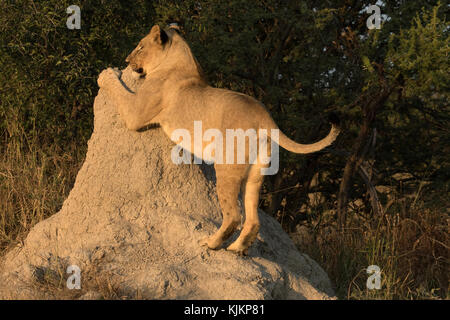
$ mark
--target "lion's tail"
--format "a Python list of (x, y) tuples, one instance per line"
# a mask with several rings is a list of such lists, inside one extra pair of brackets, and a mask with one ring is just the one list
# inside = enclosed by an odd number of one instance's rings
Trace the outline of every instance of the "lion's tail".
[(279, 138), (278, 144), (285, 149), (291, 152), (302, 154), (307, 154), (319, 151), (332, 144), (340, 133), (339, 123), (339, 119), (335, 115), (331, 115), (329, 120), (330, 120), (332, 126), (327, 136), (319, 141), (315, 143), (309, 144), (301, 144), (294, 141), (287, 137), (278, 127), (271, 118), (272, 127), (279, 130)]

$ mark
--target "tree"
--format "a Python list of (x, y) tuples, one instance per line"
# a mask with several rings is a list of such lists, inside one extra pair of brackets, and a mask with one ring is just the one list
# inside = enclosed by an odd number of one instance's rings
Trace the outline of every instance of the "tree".
[(44, 1), (18, 0), (0, 2), (0, 63), (2, 67), (0, 78), (2, 97), (0, 104), (0, 128), (2, 136), (15, 137), (25, 134), (45, 144), (57, 142), (63, 146), (73, 139), (84, 140), (89, 137), (92, 127), (92, 105), (97, 89), (96, 79), (100, 71), (109, 66), (123, 66), (125, 58), (138, 40), (149, 31), (148, 26), (153, 19), (153, 7), (147, 1), (141, 0), (132, 2), (115, 0), (111, 1), (97, 1), (85, 0), (80, 3), (82, 25), (80, 30), (69, 30), (66, 25), (68, 15), (65, 9), (74, 3), (66, 1), (42, 0)]

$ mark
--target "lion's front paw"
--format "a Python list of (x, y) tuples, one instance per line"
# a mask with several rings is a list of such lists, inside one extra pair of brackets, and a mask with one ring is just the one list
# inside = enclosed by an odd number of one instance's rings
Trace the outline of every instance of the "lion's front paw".
[(113, 67), (113, 72), (116, 74), (117, 78), (121, 78), (122, 74), (122, 71), (120, 70), (116, 67), (114, 69)]
[(97, 81), (99, 87), (104, 87), (106, 86), (108, 82), (116, 80), (120, 76), (120, 72), (119, 70), (115, 70), (111, 68), (106, 68), (108, 69), (103, 70), (100, 74)]

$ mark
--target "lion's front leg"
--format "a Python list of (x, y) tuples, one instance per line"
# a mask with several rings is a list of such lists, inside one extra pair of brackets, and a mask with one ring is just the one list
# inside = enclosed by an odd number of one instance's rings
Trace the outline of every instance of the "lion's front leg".
[(148, 125), (155, 116), (160, 112), (162, 108), (159, 103), (153, 103), (157, 95), (153, 94), (145, 95), (139, 93), (132, 93), (125, 88), (119, 78), (121, 73), (110, 68), (108, 68), (99, 75), (98, 82), (99, 87), (108, 90), (109, 95), (111, 96), (117, 105), (118, 111), (125, 123), (128, 129), (133, 130), (137, 130)]
[(119, 113), (124, 120), (128, 129), (137, 130), (136, 127), (135, 120), (133, 120), (137, 117), (133, 115), (133, 106), (135, 103), (135, 99), (136, 95), (128, 91), (122, 84), (119, 78), (122, 74), (118, 71), (116, 71), (111, 68), (107, 68), (107, 69), (101, 72), (97, 81), (100, 88), (107, 90), (109, 95), (112, 97), (117, 106)]

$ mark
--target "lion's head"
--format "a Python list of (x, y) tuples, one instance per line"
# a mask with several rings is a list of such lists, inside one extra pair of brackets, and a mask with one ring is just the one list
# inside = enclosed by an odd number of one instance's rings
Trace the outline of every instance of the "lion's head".
[[(157, 24), (151, 28), (150, 33), (141, 40), (137, 46), (126, 59), (126, 61), (134, 72), (139, 73), (142, 77), (151, 72), (158, 70), (164, 72), (176, 70), (187, 75), (197, 75), (204, 80), (204, 75), (200, 66), (193, 55), (189, 46), (180, 34), (178, 26), (171, 26), (163, 30)], [(162, 67), (165, 71), (162, 71)]]
[(156, 68), (161, 63), (165, 56), (165, 48), (169, 41), (170, 41), (168, 33), (157, 25), (154, 25), (149, 34), (141, 40), (137, 46), (126, 59), (126, 61), (132, 69), (134, 71), (144, 76), (148, 72)]

